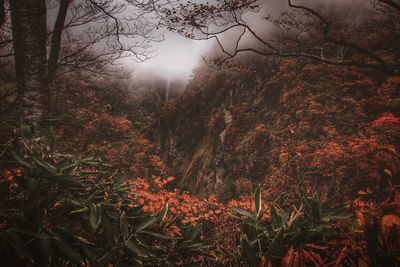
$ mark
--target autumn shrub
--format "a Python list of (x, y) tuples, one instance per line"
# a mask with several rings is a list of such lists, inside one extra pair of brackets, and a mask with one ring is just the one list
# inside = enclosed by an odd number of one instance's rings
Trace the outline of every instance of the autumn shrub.
[(133, 191), (134, 184), (127, 183), (122, 175), (109, 166), (91, 157), (84, 158), (48, 153), (36, 140), (23, 140), (10, 146), (1, 160), (2, 165), (0, 182), (2, 221), (0, 228), (0, 258), (3, 265), (10, 266), (104, 266), (108, 264), (116, 266), (172, 266), (190, 262), (194, 257), (202, 254), (202, 250), (210, 246), (197, 241), (201, 225), (194, 227), (186, 226), (174, 236), (167, 234), (170, 220), (168, 204), (150, 213), (143, 210), (141, 205), (136, 205), (137, 196)]
[(255, 193), (254, 210), (247, 210), (239, 208), (234, 208), (233, 217), (241, 222), (241, 236), (238, 255), (233, 251), (223, 250), (237, 261), (242, 261), (251, 266), (302, 266), (306, 265), (323, 266), (327, 264), (323, 256), (319, 255), (318, 250), (323, 250), (323, 246), (327, 246), (329, 240), (336, 239), (340, 239), (342, 234), (337, 232), (338, 222), (348, 219), (352, 216), (344, 206), (335, 207), (330, 203), (322, 203), (316, 193), (309, 197), (304, 194), (299, 197), (299, 203), (290, 209), (283, 208), (277, 203), (273, 203), (268, 207), (270, 211), (267, 217), (263, 216), (264, 211), (262, 197), (261, 187), (257, 186)]
[(113, 116), (106, 113), (96, 114), (95, 117), (88, 121), (84, 127), (84, 135), (88, 137), (90, 136), (92, 142), (102, 140), (117, 141), (128, 137), (131, 132), (133, 127), (132, 122), (128, 120), (125, 116)]

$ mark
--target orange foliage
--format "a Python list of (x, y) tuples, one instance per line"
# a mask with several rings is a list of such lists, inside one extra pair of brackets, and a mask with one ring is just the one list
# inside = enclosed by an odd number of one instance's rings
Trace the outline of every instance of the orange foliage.
[(211, 197), (201, 200), (193, 196), (186, 192), (181, 192), (177, 189), (170, 191), (163, 188), (176, 179), (172, 176), (168, 177), (164, 179), (160, 177), (154, 176), (152, 182), (155, 186), (154, 190), (151, 190), (152, 187), (143, 178), (139, 178), (126, 182), (132, 186), (133, 184), (131, 197), (136, 199), (137, 205), (144, 205), (143, 210), (154, 213), (158, 212), (168, 203), (172, 215), (178, 219), (180, 223), (186, 224), (187, 223), (196, 224), (202, 221), (217, 222), (227, 221), (228, 217), (226, 213), (227, 207), (218, 201), (215, 197)]
[(108, 138), (116, 139), (117, 138), (124, 138), (129, 134), (132, 129), (132, 123), (124, 116), (113, 116), (106, 113), (101, 114), (97, 115), (85, 125), (86, 135), (99, 138), (100, 135), (104, 135)]
[(22, 169), (20, 168), (3, 168), (5, 169), (0, 169), (0, 184), (3, 183), (8, 183), (10, 189), (16, 189), (18, 186), (18, 179), (16, 178), (22, 177)]
[(384, 113), (380, 115), (380, 117), (372, 122), (372, 126), (378, 128), (383, 126), (396, 127), (400, 127), (400, 117), (396, 117), (394, 114), (390, 113)]

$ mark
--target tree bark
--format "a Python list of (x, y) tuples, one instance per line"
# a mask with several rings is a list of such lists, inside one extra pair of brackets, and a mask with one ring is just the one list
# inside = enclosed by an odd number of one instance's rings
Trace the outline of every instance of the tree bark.
[(48, 84), (46, 57), (46, 5), (45, 0), (10, 0), (13, 43), (15, 54), (15, 61), (17, 85), (17, 93), (18, 113), (20, 124), (34, 124), (40, 122), (46, 115), (46, 111)]
[(0, 28), (3, 25), (6, 19), (5, 9), (4, 4), (4, 0), (0, 0)]
[(57, 16), (56, 21), (54, 25), (50, 51), (48, 63), (48, 72), (50, 86), (53, 83), (56, 73), (58, 62), (61, 46), (61, 38), (64, 25), (69, 5), (73, 1), (69, 0), (60, 0), (60, 5)]

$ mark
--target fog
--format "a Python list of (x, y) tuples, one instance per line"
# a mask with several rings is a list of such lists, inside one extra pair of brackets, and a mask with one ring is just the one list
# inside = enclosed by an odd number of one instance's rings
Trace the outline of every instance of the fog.
[[(124, 59), (123, 64), (128, 70), (132, 71), (132, 78), (136, 79), (144, 76), (148, 77), (154, 75), (166, 81), (176, 80), (187, 81), (190, 77), (193, 70), (202, 60), (204, 56), (208, 58), (221, 52), (215, 39), (198, 41), (186, 38), (178, 34), (171, 32), (164, 32), (165, 41), (153, 43), (152, 48), (153, 54), (152, 58), (142, 63), (138, 63), (130, 59)], [(268, 15), (277, 16), (283, 12), (288, 11), (288, 6), (287, 1), (277, 0), (264, 0), (258, 12), (249, 12), (243, 16), (244, 21), (261, 36), (267, 39), (270, 34), (276, 30), (273, 25), (262, 18)], [(360, 7), (366, 6), (365, 1), (359, 0), (327, 0), (323, 1), (304, 0), (293, 2), (300, 5), (306, 5), (315, 8), (325, 14), (332, 13), (341, 13), (345, 9), (342, 19), (358, 19), (366, 15)], [(235, 43), (231, 40), (236, 40), (240, 33), (240, 29), (236, 30), (232, 30), (220, 36), (221, 43), (229, 52), (234, 49)], [(241, 43), (242, 46), (247, 47), (255, 46), (258, 42), (254, 38), (249, 35), (245, 35)], [(196, 2), (208, 2), (200, 0)]]
[[(143, 81), (144, 77), (151, 79), (163, 80), (167, 83), (174, 81), (186, 82), (190, 79), (192, 72), (202, 60), (202, 56), (209, 58), (221, 52), (215, 39), (205, 40), (199, 41), (186, 38), (178, 34), (163, 29), (164, 41), (151, 43), (150, 52), (151, 57), (144, 62), (140, 63), (129, 57), (118, 60), (121, 65), (132, 74), (130, 79)], [(267, 15), (277, 16), (288, 9), (287, 1), (277, 0), (266, 0), (260, 1), (261, 5), (259, 12), (249, 12), (243, 15), (243, 20), (259, 35), (266, 39), (276, 30), (272, 24), (263, 19)], [(345, 13), (344, 17), (347, 19), (353, 19), (365, 16), (359, 6), (365, 6), (366, 1), (358, 0), (328, 0), (322, 1), (310, 0), (294, 1), (294, 3), (301, 5), (302, 4), (316, 8), (326, 14), (331, 12), (338, 13)], [(222, 45), (229, 51), (233, 51), (235, 47), (235, 42), (240, 34), (240, 29), (227, 31), (229, 32), (220, 36)], [(248, 34), (243, 36), (241, 43), (241, 47), (256, 47), (258, 42)], [(54, 7), (49, 13), (54, 18), (56, 10)], [(134, 39), (124, 41), (134, 44), (136, 40)], [(195, 2), (209, 2), (205, 0), (198, 0)], [(50, 19), (50, 25), (54, 23), (54, 20)], [(76, 31), (83, 30), (78, 28)], [(154, 34), (160, 34), (159, 31)], [(346, 12), (342, 12), (345, 8)]]
[(185, 38), (178, 34), (171, 32), (164, 33), (165, 41), (153, 43), (152, 48), (152, 58), (144, 62), (140, 63), (128, 58), (123, 60), (123, 64), (128, 70), (132, 71), (132, 79), (140, 78), (147, 73), (168, 80), (182, 80), (186, 81), (189, 79), (193, 69), (202, 61), (202, 57), (205, 56), (211, 47), (214, 41), (201, 41)]

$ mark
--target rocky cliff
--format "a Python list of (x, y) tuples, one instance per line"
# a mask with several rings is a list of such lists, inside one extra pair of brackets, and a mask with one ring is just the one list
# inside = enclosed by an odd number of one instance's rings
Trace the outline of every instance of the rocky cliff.
[(253, 59), (252, 64), (239, 63), (224, 71), (215, 71), (203, 68), (197, 71), (186, 92), (181, 98), (165, 106), (154, 126), (153, 134), (163, 159), (178, 179), (179, 186), (201, 196), (216, 194), (222, 199), (229, 199), (252, 190), (252, 185), (260, 182), (271, 191), (289, 192), (295, 188), (316, 189), (328, 192), (339, 188), (349, 193), (381, 190), (389, 184), (398, 184), (400, 163), (399, 154), (400, 121), (399, 117), (400, 97), (400, 77), (392, 77), (351, 67), (338, 67), (291, 60), (276, 62)]

